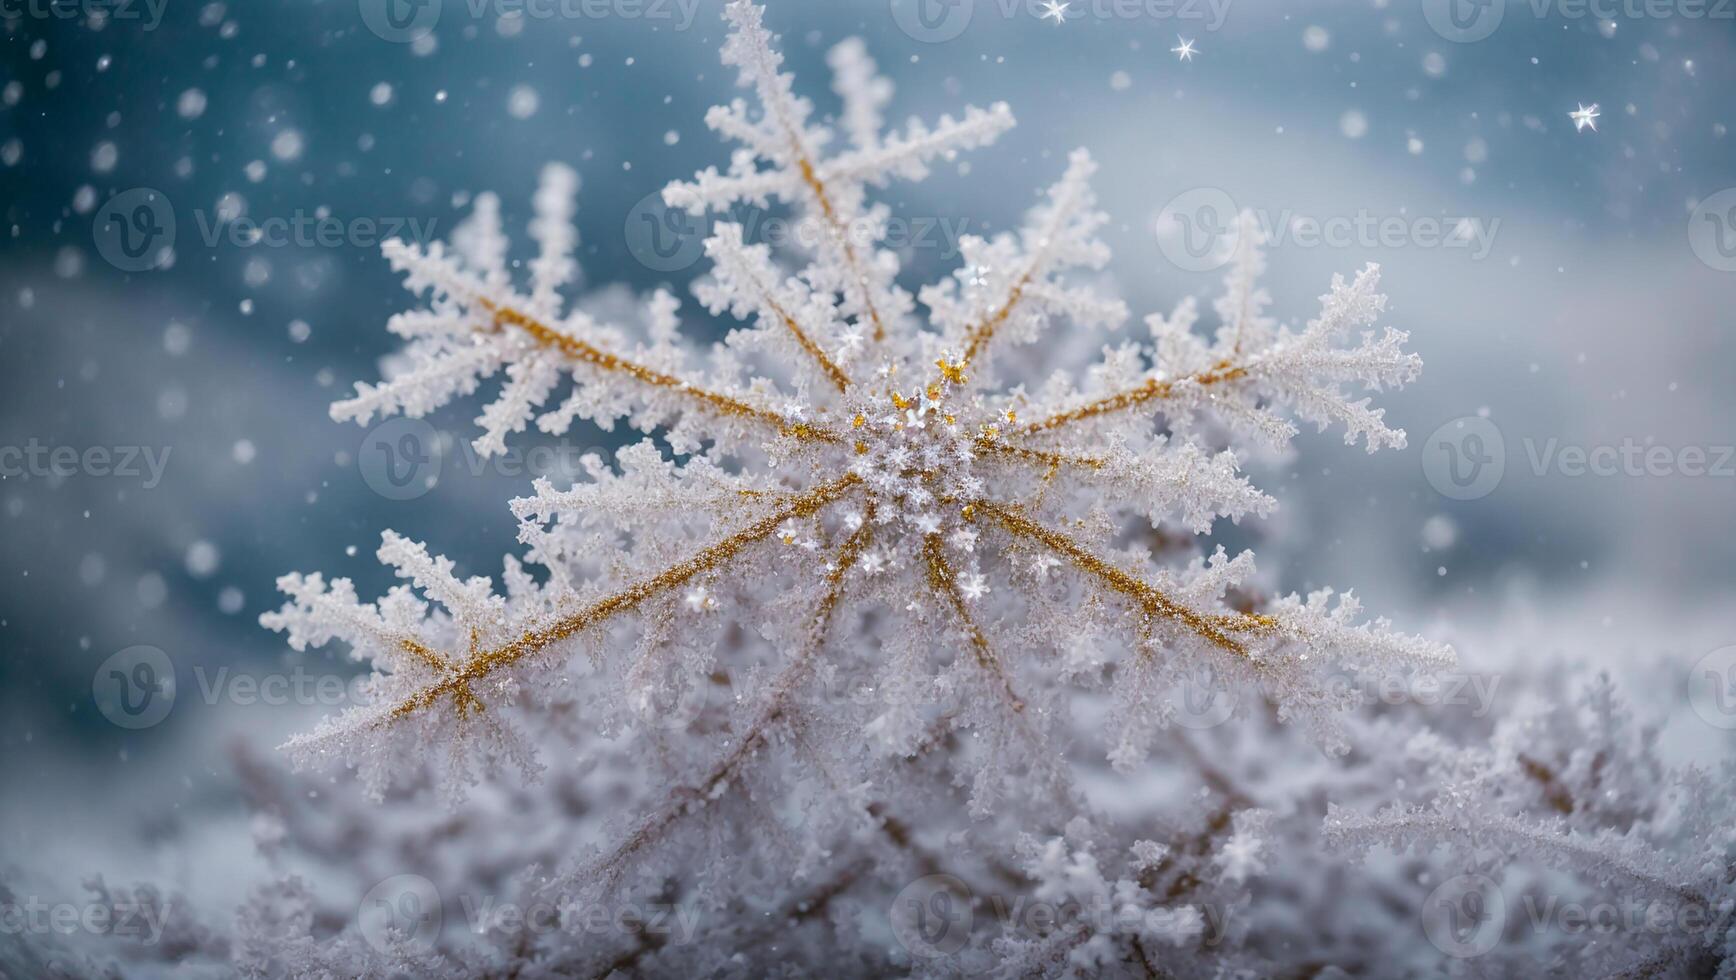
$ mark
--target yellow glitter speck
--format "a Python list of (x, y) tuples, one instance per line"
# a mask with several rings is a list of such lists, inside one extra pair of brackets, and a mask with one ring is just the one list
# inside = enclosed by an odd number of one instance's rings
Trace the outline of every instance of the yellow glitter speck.
[(951, 364), (942, 358), (937, 360), (936, 364), (945, 380), (954, 384), (964, 384), (967, 379), (963, 372), (963, 364)]

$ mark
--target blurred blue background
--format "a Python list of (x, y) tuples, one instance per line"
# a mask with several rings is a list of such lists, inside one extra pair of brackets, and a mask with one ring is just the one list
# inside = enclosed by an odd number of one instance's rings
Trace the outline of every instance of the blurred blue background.
[[(477, 191), (496, 190), (518, 238), (541, 164), (561, 160), (578, 169), (585, 283), (686, 289), (703, 267), (645, 261), (642, 202), (669, 181), (728, 159), (702, 113), (733, 94), (734, 73), (719, 64), (719, 3), (442, 1), (430, 32), (399, 40), (373, 0), (141, 1), (101, 19), (53, 17), (45, 0), (8, 5), (0, 29), (0, 446), (145, 447), (167, 460), (161, 478), (7, 473), (0, 490), (0, 861), (96, 871), (92, 841), (108, 841), (143, 874), (163, 871), (160, 852), (126, 846), (204, 814), (238, 814), (222, 746), (237, 735), (267, 746), (327, 709), (298, 705), (241, 711), (198, 695), (195, 670), (281, 671), (300, 662), (255, 620), (276, 604), (272, 579), (291, 569), (353, 576), (363, 596), (389, 584), (371, 554), (388, 526), (461, 560), (464, 574), (495, 574), (515, 535), (505, 501), (529, 488), (529, 476), (467, 466), (474, 403), (449, 408), (430, 422), (455, 436), (433, 489), (403, 501), (374, 492), (358, 465), (367, 429), (330, 422), (326, 408), (396, 348), (383, 323), (409, 306), (365, 222), (448, 233)], [(1074, 3), (1061, 26), (1012, 1), (784, 2), (767, 14), (806, 93), (831, 114), (825, 51), (857, 34), (897, 86), (892, 120), (1008, 100), (1020, 122), (1009, 136), (881, 199), (942, 229), (989, 233), (1015, 223), (1078, 145), (1093, 150), (1115, 258), (1108, 275), (1139, 316), (1217, 292), (1221, 274), (1171, 262), (1155, 219), (1178, 194), (1213, 188), (1282, 229), (1295, 220), (1466, 219), (1487, 235), (1485, 250), (1406, 240), (1275, 244), (1268, 283), (1280, 318), (1306, 320), (1331, 276), (1381, 262), (1392, 315), (1427, 364), (1419, 384), (1380, 399), (1412, 445), (1371, 457), (1309, 432), (1293, 460), (1254, 463), (1281, 513), (1221, 539), (1256, 543), (1274, 587), (1357, 586), (1371, 610), (1454, 641), (1471, 664), (1547, 655), (1621, 670), (1650, 711), (1673, 718), (1682, 692), (1646, 682), (1654, 663), (1686, 664), (1736, 637), (1736, 473), (1572, 476), (1530, 460), (1549, 445), (1702, 447), (1712, 462), (1735, 440), (1736, 205), (1704, 206), (1736, 185), (1736, 22), (1713, 17), (1574, 17), (1512, 3), (1486, 38), (1460, 41), (1431, 25), (1431, 2), (1230, 0), (1217, 24), (1205, 2)], [(166, 721), (141, 731), (111, 725), (92, 701), (92, 679), (111, 654), (141, 643), (168, 653), (180, 693)], [(1456, 501), (1430, 484), (1427, 437), (1445, 422), (1482, 416), (1504, 437), (1506, 469), (1496, 488)], [(107, 258), (98, 233), (112, 198), (142, 187), (158, 192), (177, 222), (169, 267), (127, 272)], [(212, 229), (223, 218), (338, 223), (338, 240), (262, 244)], [(955, 264), (942, 237), (905, 249), (911, 288)], [(620, 437), (581, 427), (566, 438), (570, 452), (618, 445)], [(688, 302), (690, 335), (715, 339), (724, 328)], [(1595, 103), (1598, 129), (1578, 131), (1568, 113)], [(343, 673), (352, 669), (319, 653), (307, 669)], [(1687, 752), (1708, 738), (1704, 726), (1678, 735)], [(1185, 36), (1199, 53), (1185, 62), (1172, 51)]]

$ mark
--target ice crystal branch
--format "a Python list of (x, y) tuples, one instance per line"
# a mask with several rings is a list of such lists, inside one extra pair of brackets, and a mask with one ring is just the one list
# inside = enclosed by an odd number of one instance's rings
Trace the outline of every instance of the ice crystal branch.
[[(1637, 726), (1606, 675), (1598, 677), (1571, 703), (1537, 704), (1502, 722), (1487, 746), (1460, 748), (1431, 732), (1417, 733), (1405, 747), (1405, 763), (1420, 792), (1367, 813), (1343, 806), (1330, 807), (1323, 822), (1327, 842), (1349, 853), (1445, 851), (1464, 878), (1453, 879), (1489, 893), (1472, 896), (1478, 901), (1502, 902), (1500, 892), (1540, 867), (1571, 875), (1607, 906), (1623, 908), (1628, 919), (1593, 944), (1574, 943), (1570, 929), (1550, 952), (1563, 964), (1599, 975), (1728, 975), (1736, 929), (1736, 862), (1728, 819), (1733, 803), (1730, 765), (1719, 779), (1696, 768), (1675, 769), (1656, 756), (1654, 733)], [(1492, 962), (1517, 968), (1523, 957), (1497, 952)], [(1645, 927), (1633, 925), (1634, 909), (1644, 911)], [(1497, 933), (1507, 925), (1503, 916), (1487, 926)]]

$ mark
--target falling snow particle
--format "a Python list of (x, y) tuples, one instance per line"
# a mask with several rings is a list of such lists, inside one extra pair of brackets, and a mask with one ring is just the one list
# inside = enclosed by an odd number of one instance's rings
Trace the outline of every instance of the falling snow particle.
[(167, 586), (162, 576), (154, 572), (150, 572), (140, 577), (135, 585), (135, 592), (140, 605), (146, 609), (154, 609), (162, 605), (168, 594)]
[(188, 396), (185, 390), (178, 387), (169, 387), (160, 392), (157, 399), (157, 410), (160, 418), (170, 421), (183, 417), (186, 413), (188, 405)]
[(184, 557), (185, 566), (189, 574), (198, 579), (206, 578), (215, 573), (220, 563), (220, 555), (216, 546), (208, 540), (200, 540), (195, 542), (188, 548)]
[(177, 102), (177, 113), (183, 118), (191, 120), (199, 118), (206, 110), (208, 103), (206, 94), (200, 88), (189, 88), (181, 93)]
[(234, 221), (245, 213), (247, 206), (245, 198), (235, 192), (230, 192), (221, 196), (216, 203), (217, 216), (220, 221), (227, 222)]
[(1339, 125), (1342, 135), (1353, 140), (1363, 138), (1368, 132), (1369, 124), (1366, 116), (1360, 111), (1352, 109), (1346, 112), (1340, 118)]
[(300, 158), (304, 149), (304, 141), (300, 131), (293, 129), (286, 129), (276, 135), (272, 142), (271, 149), (272, 155), (278, 160), (287, 162), (296, 160)]
[(1450, 548), (1457, 542), (1458, 530), (1456, 523), (1449, 517), (1443, 514), (1437, 514), (1427, 519), (1422, 525), (1421, 535), (1424, 545), (1431, 550), (1444, 550)]
[(164, 331), (163, 344), (165, 351), (172, 356), (178, 357), (184, 355), (190, 347), (192, 336), (191, 330), (186, 325), (171, 322)]
[(54, 271), (57, 276), (64, 279), (75, 279), (82, 275), (85, 267), (85, 256), (81, 250), (72, 246), (65, 246), (57, 251), (54, 264)]
[(537, 91), (529, 86), (522, 85), (513, 87), (509, 95), (507, 105), (509, 114), (518, 119), (527, 119), (537, 112), (540, 100)]

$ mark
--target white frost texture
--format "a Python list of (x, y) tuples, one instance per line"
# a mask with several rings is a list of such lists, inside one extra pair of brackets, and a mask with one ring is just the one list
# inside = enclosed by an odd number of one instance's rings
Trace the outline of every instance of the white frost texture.
[[(335, 419), (419, 416), (487, 389), (473, 444), (485, 456), (583, 422), (640, 433), (611, 460), (588, 456), (571, 486), (540, 479), (511, 505), (522, 545), (495, 577), (464, 577), (426, 544), (386, 531), (376, 554), (403, 582), (369, 602), (343, 577), (284, 575), (285, 604), (261, 620), (298, 651), (334, 644), (371, 670), (365, 700), (288, 743), (296, 773), (248, 760), (256, 839), (281, 871), (233, 919), (189, 928), (179, 966), (261, 977), (1330, 976), (1736, 976), (1730, 777), (1665, 767), (1606, 681), (1523, 715), (1434, 726), (1428, 707), (1370, 692), (1411, 690), (1456, 668), (1453, 651), (1367, 614), (1351, 591), (1280, 594), (1243, 554), (1192, 540), (1277, 504), (1243, 475), (1247, 451), (1289, 445), (1301, 421), (1374, 451), (1405, 445), (1370, 395), (1413, 381), (1422, 365), (1387, 318), (1377, 267), (1354, 270), (1288, 321), (1270, 312), (1259, 223), (1245, 215), (1223, 290), (1208, 316), (1190, 299), (1131, 328), (1125, 303), (1100, 291), (1107, 252), (1089, 153), (1072, 151), (1016, 231), (961, 239), (958, 269), (927, 285), (908, 287), (878, 193), (993, 143), (1015, 123), (1004, 103), (889, 129), (893, 91), (857, 40), (831, 50), (835, 116), (800, 96), (757, 6), (736, 0), (721, 54), (742, 92), (705, 118), (735, 148), (726, 164), (665, 188), (663, 201), (702, 219), (759, 207), (787, 214), (794, 234), (774, 248), (712, 217), (693, 307), (664, 291), (642, 298), (641, 314), (606, 323), (577, 300), (578, 175), (550, 165), (534, 200), (533, 257), (514, 262), (496, 197), (484, 194), (448, 243), (386, 243), (384, 257), (425, 306), (391, 318), (407, 368), (333, 406)], [(1526, 919), (1527, 897), (1657, 914), (1582, 932)], [(1026, 354), (1091, 335), (1102, 356), (1085, 371), (1033, 377)], [(298, 870), (321, 864), (399, 889), (359, 909)], [(683, 338), (683, 320), (732, 324), (708, 349)]]

